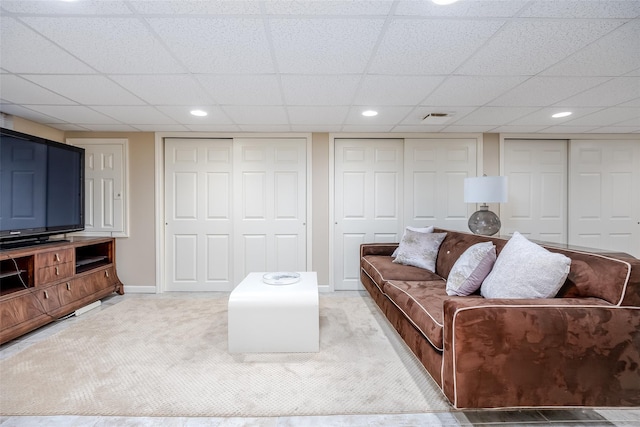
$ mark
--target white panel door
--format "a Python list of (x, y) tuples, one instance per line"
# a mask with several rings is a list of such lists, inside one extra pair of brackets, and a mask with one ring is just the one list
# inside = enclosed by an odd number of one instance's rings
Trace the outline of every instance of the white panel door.
[(404, 225), (425, 227), (431, 225), (453, 230), (468, 231), (468, 218), (475, 210), (475, 205), (464, 204), (464, 178), (476, 176), (477, 144), (476, 139), (453, 139), (449, 140), (427, 139), (406, 139), (404, 151), (404, 195), (405, 205)]
[(236, 279), (239, 280), (251, 272), (270, 271), (306, 271), (306, 138), (241, 138), (234, 140), (234, 174), (235, 178), (234, 193), (234, 239), (235, 269)]
[(575, 245), (624, 252), (640, 258), (640, 140), (612, 141), (580, 140), (570, 140), (570, 176), (569, 243)]
[(126, 154), (128, 147), (128, 139), (67, 139), (68, 143), (85, 149), (85, 230), (77, 234), (86, 235), (106, 235), (116, 237), (128, 237), (128, 228), (126, 168)]
[(502, 225), (500, 234), (509, 235), (516, 231), (533, 239), (558, 243), (567, 243), (567, 140), (526, 140), (506, 139), (504, 143), (503, 175), (508, 176), (508, 202), (501, 205), (500, 214)]
[(232, 202), (231, 193), (233, 182), (233, 159), (232, 140), (194, 139), (165, 139), (165, 221), (166, 291), (224, 291), (233, 289), (232, 252)]
[(334, 196), (335, 200), (334, 255), (334, 290), (353, 290), (361, 288), (359, 277), (359, 248), (361, 243), (370, 242), (398, 242), (402, 236), (403, 194), (403, 140), (395, 140), (335, 139), (335, 147)]

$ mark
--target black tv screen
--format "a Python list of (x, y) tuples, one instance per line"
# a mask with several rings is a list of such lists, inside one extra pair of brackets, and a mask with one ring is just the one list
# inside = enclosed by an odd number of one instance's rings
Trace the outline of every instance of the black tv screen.
[(0, 127), (0, 238), (1, 242), (12, 241), (32, 241), (45, 240), (52, 235), (84, 230), (84, 149), (6, 129)]

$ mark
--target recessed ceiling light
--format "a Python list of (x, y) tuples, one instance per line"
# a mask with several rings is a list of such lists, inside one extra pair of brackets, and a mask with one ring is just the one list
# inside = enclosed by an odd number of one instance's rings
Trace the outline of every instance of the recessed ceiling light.
[(430, 0), (434, 3), (438, 5), (449, 5), (454, 3), (458, 1), (459, 0)]
[(569, 116), (573, 113), (571, 112), (562, 112), (551, 115), (554, 118), (561, 118)]
[(378, 112), (373, 110), (367, 110), (362, 112), (362, 115), (366, 117), (372, 117), (378, 115)]
[(197, 110), (194, 110), (190, 111), (191, 114), (198, 117), (202, 117), (207, 116), (208, 113), (206, 111), (195, 109)]

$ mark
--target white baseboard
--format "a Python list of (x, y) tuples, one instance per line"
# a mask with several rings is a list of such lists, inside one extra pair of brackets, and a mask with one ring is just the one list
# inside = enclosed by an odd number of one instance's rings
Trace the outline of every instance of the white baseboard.
[(156, 292), (156, 287), (154, 286), (129, 286), (125, 285), (124, 290), (125, 294), (130, 293), (135, 294), (133, 293), (142, 294), (155, 294)]

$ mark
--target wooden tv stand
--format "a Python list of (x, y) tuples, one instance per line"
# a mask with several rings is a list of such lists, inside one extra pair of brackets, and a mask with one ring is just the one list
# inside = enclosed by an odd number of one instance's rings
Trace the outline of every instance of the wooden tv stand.
[(115, 238), (98, 238), (74, 237), (67, 241), (49, 242), (45, 244), (0, 251), (0, 344), (8, 341), (75, 311), (79, 308), (96, 301), (114, 292), (124, 295), (123, 286), (116, 274), (115, 255)]

